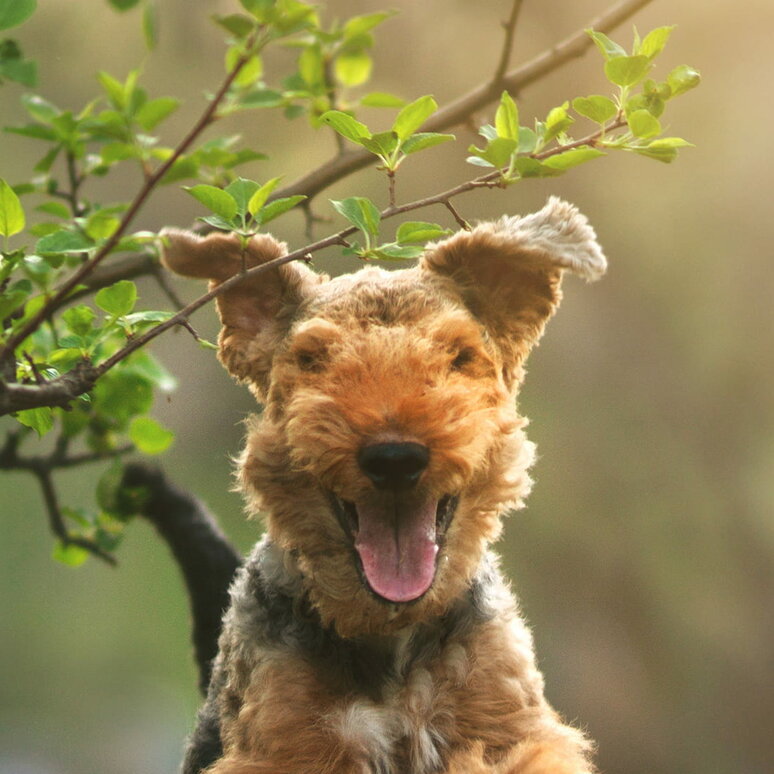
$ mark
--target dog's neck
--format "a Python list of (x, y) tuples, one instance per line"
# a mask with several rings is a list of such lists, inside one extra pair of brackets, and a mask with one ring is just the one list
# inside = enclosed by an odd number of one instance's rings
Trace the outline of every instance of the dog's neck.
[(273, 644), (291, 644), (313, 662), (338, 665), (332, 679), (352, 686), (376, 699), (389, 681), (401, 681), (412, 666), (435, 659), (447, 641), (463, 641), (478, 626), (497, 615), (492, 595), (500, 583), (493, 556), (485, 555), (476, 575), (468, 588), (442, 615), (384, 635), (374, 634), (358, 637), (342, 637), (331, 627), (325, 627), (305, 592), (303, 578), (293, 554), (265, 537), (258, 544), (237, 577), (232, 589), (233, 604), (242, 622), (249, 621), (251, 638), (269, 647)]

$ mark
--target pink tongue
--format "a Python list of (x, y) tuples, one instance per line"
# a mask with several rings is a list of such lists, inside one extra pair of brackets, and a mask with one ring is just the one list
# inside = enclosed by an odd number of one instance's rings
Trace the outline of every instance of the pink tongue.
[(363, 504), (357, 506), (359, 525), (355, 546), (360, 557), (367, 580), (374, 591), (385, 599), (395, 602), (406, 602), (417, 598), (426, 592), (432, 583), (435, 572), (435, 559), (439, 548), (435, 542), (437, 501), (429, 501), (396, 506), (398, 512), (394, 513), (394, 505), (384, 505)]

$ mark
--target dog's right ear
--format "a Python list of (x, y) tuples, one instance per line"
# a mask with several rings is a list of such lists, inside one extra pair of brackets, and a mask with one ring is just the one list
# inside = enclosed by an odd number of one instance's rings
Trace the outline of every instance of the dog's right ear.
[[(298, 305), (326, 278), (297, 263), (288, 263), (246, 278), (217, 297), (217, 305), (222, 327), (219, 337), (219, 358), (229, 372), (240, 380), (249, 382), (259, 397), (265, 397), (272, 354), (288, 327), (290, 320)], [(162, 263), (171, 270), (184, 276), (208, 279), (211, 289), (243, 271), (286, 255), (286, 246), (269, 235), (255, 235), (244, 247), (236, 234), (214, 233), (203, 237), (184, 230), (166, 229), (161, 232), (164, 245)]]
[(451, 281), (470, 310), (485, 326), (489, 334), (497, 343), (504, 357), (504, 376), (510, 385), (521, 379), (523, 362), (542, 334), (546, 323), (562, 300), (560, 287), (563, 271), (570, 271), (588, 280), (598, 279), (606, 270), (606, 260), (592, 228), (585, 217), (573, 206), (552, 196), (545, 207), (538, 212), (524, 216), (504, 217), (497, 221), (481, 224), (469, 231), (462, 231), (441, 242), (429, 246), (419, 266), (422, 270)]

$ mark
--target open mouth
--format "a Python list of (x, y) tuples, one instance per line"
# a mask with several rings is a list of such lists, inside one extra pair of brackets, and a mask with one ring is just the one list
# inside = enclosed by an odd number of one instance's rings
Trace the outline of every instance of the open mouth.
[(384, 492), (366, 501), (355, 503), (341, 499), (331, 492), (329, 496), (334, 511), (344, 531), (351, 539), (359, 570), (366, 585), (377, 596), (389, 602), (400, 603), (417, 600), (427, 592), (434, 580), (438, 556), (442, 548), (445, 535), (457, 507), (458, 497), (449, 494), (439, 499), (414, 494)]

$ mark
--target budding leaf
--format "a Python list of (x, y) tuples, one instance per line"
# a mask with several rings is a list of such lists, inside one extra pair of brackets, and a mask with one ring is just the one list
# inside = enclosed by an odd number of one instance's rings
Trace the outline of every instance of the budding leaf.
[(134, 417), (129, 426), (129, 436), (132, 442), (143, 453), (152, 455), (161, 453), (169, 447), (174, 439), (174, 433), (165, 428), (151, 417)]
[(54, 420), (51, 407), (41, 407), (20, 411), (15, 414), (16, 418), (21, 424), (31, 428), (41, 437), (47, 433), (53, 428)]
[(222, 189), (215, 186), (200, 184), (190, 187), (184, 187), (184, 190), (213, 212), (228, 221), (234, 218), (237, 213), (238, 209), (237, 203), (233, 196)]
[(613, 41), (603, 33), (590, 29), (584, 30), (592, 39), (606, 60), (616, 57), (626, 56), (626, 51), (618, 44)]
[(628, 116), (628, 125), (634, 135), (641, 138), (647, 138), (654, 137), (661, 133), (661, 125), (657, 118), (652, 115), (648, 110), (641, 109), (635, 111)]
[(497, 132), (497, 136), (508, 139), (518, 140), (519, 126), (519, 117), (517, 105), (508, 92), (505, 90), (502, 94), (500, 104), (497, 109), (495, 116), (495, 127)]
[(619, 86), (626, 87), (635, 85), (645, 77), (651, 66), (651, 62), (648, 57), (641, 55), (635, 56), (623, 56), (615, 57), (607, 61), (605, 65), (605, 73), (608, 79), (613, 83)]
[(337, 110), (326, 111), (320, 118), (320, 121), (330, 126), (338, 133), (348, 139), (360, 144), (362, 139), (371, 137), (371, 133), (366, 125), (358, 121), (348, 114)]
[(603, 124), (614, 117), (617, 112), (617, 108), (614, 102), (607, 97), (599, 95), (593, 95), (588, 97), (579, 97), (573, 100), (572, 106), (577, 113), (599, 124)]
[(365, 233), (374, 236), (378, 234), (379, 224), (381, 217), (380, 212), (370, 200), (364, 197), (352, 197), (339, 201), (331, 200), (332, 204), (337, 211), (350, 222)]
[(113, 285), (102, 289), (96, 293), (94, 300), (95, 304), (101, 309), (112, 316), (119, 317), (129, 314), (135, 306), (137, 299), (137, 289), (135, 283), (128, 280), (121, 280)]
[(281, 180), (280, 176), (270, 180), (255, 190), (250, 199), (247, 206), (248, 211), (252, 216), (259, 212)]
[(410, 243), (422, 243), (445, 236), (451, 233), (448, 229), (445, 229), (437, 224), (425, 222), (417, 222), (409, 221), (401, 224), (397, 230), (396, 235), (396, 241), (401, 244)]
[(438, 106), (435, 100), (430, 96), (423, 96), (401, 109), (396, 118), (392, 128), (401, 140), (405, 140), (413, 134), (426, 120), (431, 115), (436, 111)]
[(0, 236), (9, 237), (22, 231), (25, 226), (25, 215), (22, 206), (18, 197), (11, 187), (6, 181), (0, 178)]
[(651, 60), (657, 56), (664, 48), (672, 32), (676, 28), (673, 26), (666, 26), (655, 29), (648, 33), (641, 43), (636, 53), (647, 57)]
[(667, 82), (671, 89), (671, 96), (676, 96), (685, 92), (699, 85), (701, 77), (698, 71), (687, 65), (681, 65), (674, 69), (667, 78)]
[(590, 147), (580, 147), (571, 149), (550, 157), (543, 160), (542, 164), (551, 169), (563, 171), (605, 154), (600, 150)]

